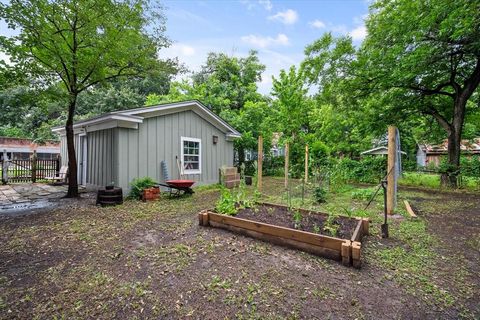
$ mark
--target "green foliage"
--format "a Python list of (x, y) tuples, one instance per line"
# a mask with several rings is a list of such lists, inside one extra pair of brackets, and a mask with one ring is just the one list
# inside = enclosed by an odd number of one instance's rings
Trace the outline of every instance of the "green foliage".
[(294, 223), (294, 228), (299, 229), (301, 226), (301, 224), (303, 217), (301, 213), (298, 209), (294, 209), (292, 210), (293, 212), (292, 216)]
[(141, 199), (142, 195), (144, 189), (149, 188), (155, 186), (156, 183), (152, 178), (148, 177), (144, 177), (140, 178), (137, 178), (133, 180), (130, 184), (131, 189), (130, 190), (129, 197), (133, 199)]
[(378, 188), (361, 188), (363, 189), (358, 189), (354, 190), (351, 194), (352, 199), (364, 200), (366, 201), (371, 199), (375, 193), (377, 189)]
[(328, 215), (328, 216), (323, 225), (323, 230), (332, 236), (336, 236), (338, 232), (340, 226), (339, 225), (335, 220), (337, 216), (337, 215), (332, 212), (331, 211)]
[(237, 211), (236, 204), (236, 198), (232, 193), (231, 191), (226, 188), (223, 187), (221, 191), (221, 195), (219, 200), (216, 202), (215, 209), (217, 213), (228, 215), (236, 215)]
[(365, 157), (359, 160), (354, 160), (349, 158), (337, 159), (331, 159), (328, 169), (329, 170), (331, 183), (335, 185), (342, 184), (348, 182), (378, 183), (386, 174), (387, 158), (385, 157)]
[(314, 198), (317, 203), (325, 203), (327, 199), (327, 190), (324, 188), (320, 186), (316, 186), (314, 190)]

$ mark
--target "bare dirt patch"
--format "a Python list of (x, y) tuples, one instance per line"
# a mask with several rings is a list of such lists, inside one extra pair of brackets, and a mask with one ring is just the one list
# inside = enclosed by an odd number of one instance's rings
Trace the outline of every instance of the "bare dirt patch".
[[(480, 317), (479, 302), (479, 269), (478, 242), (472, 241), (479, 232), (479, 196), (458, 197), (436, 193), (435, 199), (422, 193), (403, 193), (420, 212), (419, 222), (402, 219), (391, 221), (391, 239), (379, 238), (379, 222), (373, 218), (371, 236), (365, 239), (365, 263), (360, 271), (345, 267), (337, 262), (237, 235), (219, 229), (198, 227), (197, 212), (214, 206), (219, 190), (199, 190), (191, 197), (176, 199), (165, 198), (153, 203), (127, 201), (122, 206), (102, 208), (94, 206), (94, 199), (84, 199), (38, 214), (0, 220), (0, 319), (62, 318), (77, 319), (159, 319), (280, 319), (451, 319)], [(265, 192), (269, 195), (280, 194), (282, 180), (265, 179)], [(331, 197), (330, 205), (334, 206), (337, 197), (344, 204), (346, 196)], [(373, 206), (372, 215), (382, 213), (377, 206)]]

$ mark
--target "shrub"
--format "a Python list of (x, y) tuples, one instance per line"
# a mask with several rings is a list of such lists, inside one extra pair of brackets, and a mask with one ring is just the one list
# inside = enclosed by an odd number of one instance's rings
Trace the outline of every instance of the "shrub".
[(141, 178), (137, 178), (133, 180), (130, 184), (131, 188), (130, 190), (129, 197), (133, 199), (141, 199), (144, 188), (148, 188), (156, 185), (156, 183), (152, 178), (148, 177), (143, 177)]
[(326, 201), (327, 194), (327, 190), (324, 188), (319, 186), (314, 189), (314, 197), (316, 202), (319, 203), (325, 203)]

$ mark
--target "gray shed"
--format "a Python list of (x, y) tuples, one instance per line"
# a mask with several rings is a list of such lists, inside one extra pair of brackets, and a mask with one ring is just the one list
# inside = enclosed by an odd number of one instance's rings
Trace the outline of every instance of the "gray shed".
[[(100, 187), (112, 183), (127, 190), (131, 181), (135, 178), (148, 176), (159, 182), (166, 181), (160, 163), (165, 162), (170, 179), (179, 179), (181, 169), (183, 178), (197, 181), (197, 185), (217, 183), (219, 168), (233, 165), (234, 149), (233, 141), (241, 136), (238, 131), (197, 100), (170, 103), (108, 113), (94, 118), (74, 123), (75, 145), (78, 167), (78, 183), (90, 187)], [(57, 127), (52, 130), (61, 136), (61, 152), (63, 165), (67, 165), (68, 161), (65, 131), (64, 127)], [(180, 170), (177, 164), (179, 158)]]

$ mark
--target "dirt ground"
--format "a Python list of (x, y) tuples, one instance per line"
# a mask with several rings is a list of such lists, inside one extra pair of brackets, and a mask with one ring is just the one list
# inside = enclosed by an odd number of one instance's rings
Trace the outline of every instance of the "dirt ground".
[[(46, 319), (57, 318), (80, 319), (332, 319), (480, 319), (480, 195), (471, 194), (431, 192), (420, 190), (400, 191), (401, 199), (409, 199), (420, 217), (414, 220), (399, 216), (390, 221), (390, 239), (382, 239), (378, 236), (381, 220), (381, 203), (377, 202), (369, 208), (372, 235), (364, 240), (362, 269), (347, 268), (337, 262), (233, 234), (227, 231), (198, 226), (197, 212), (214, 206), (219, 194), (218, 189), (203, 188), (190, 197), (147, 203), (127, 200), (123, 206), (103, 208), (94, 206), (94, 198), (86, 195), (78, 201), (66, 202), (65, 206), (26, 216), (0, 219), (0, 319)], [(348, 203), (355, 208), (365, 203), (352, 200), (349, 192), (331, 194), (323, 211)], [(282, 180), (270, 178), (263, 183), (267, 201), (281, 200)]]

